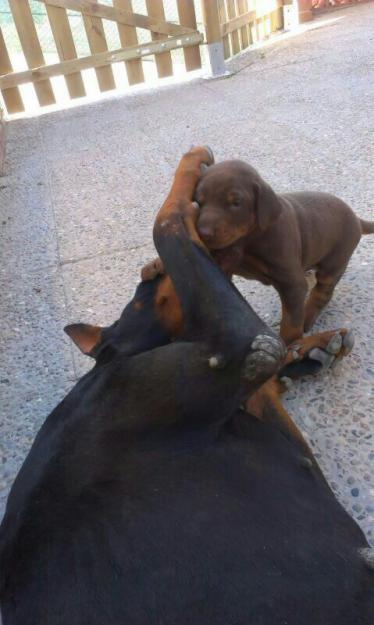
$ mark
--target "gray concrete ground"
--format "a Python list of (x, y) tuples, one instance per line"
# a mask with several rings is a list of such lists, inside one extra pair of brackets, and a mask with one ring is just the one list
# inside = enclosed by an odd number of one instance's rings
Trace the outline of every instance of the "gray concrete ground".
[[(186, 85), (134, 95), (10, 124), (5, 178), (0, 179), (1, 243), (1, 395), (0, 452), (2, 507), (15, 474), (44, 418), (90, 364), (69, 342), (62, 329), (67, 322), (85, 321), (103, 324), (113, 322), (134, 290), (141, 265), (154, 255), (151, 234), (154, 215), (169, 188), (172, 173), (182, 153), (193, 144), (208, 143), (219, 159), (239, 157), (252, 163), (277, 190), (315, 189), (335, 193), (351, 204), (360, 216), (373, 219), (374, 43), (373, 30), (374, 4), (366, 4), (336, 12), (330, 24), (266, 48), (261, 55), (249, 53), (233, 64), (240, 71), (228, 79), (213, 81), (199, 80)], [(327, 477), (344, 506), (354, 515), (374, 545), (374, 418), (373, 407), (374, 359), (373, 313), (374, 289), (374, 238), (366, 237), (361, 243), (330, 304), (321, 317), (317, 329), (347, 326), (355, 328), (357, 344), (338, 372), (300, 382), (291, 392), (286, 404), (308, 438)], [(275, 291), (252, 282), (240, 281), (240, 286), (258, 313), (275, 326), (279, 320), (279, 304)]]

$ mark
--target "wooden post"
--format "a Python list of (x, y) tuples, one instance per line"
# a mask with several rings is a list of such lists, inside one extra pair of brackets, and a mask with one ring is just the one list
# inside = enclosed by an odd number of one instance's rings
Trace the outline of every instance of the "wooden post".
[(312, 1), (313, 0), (297, 0), (298, 8), (299, 23), (302, 23), (308, 21), (313, 20)]
[(212, 74), (214, 76), (221, 76), (227, 73), (225, 65), (223, 43), (222, 39), (218, 7), (217, 0), (202, 0), (202, 7), (204, 23), (205, 27), (207, 44)]
[(312, 0), (283, 0), (283, 26), (286, 31), (291, 31), (298, 27), (298, 25), (304, 22), (312, 20), (314, 17), (312, 9)]

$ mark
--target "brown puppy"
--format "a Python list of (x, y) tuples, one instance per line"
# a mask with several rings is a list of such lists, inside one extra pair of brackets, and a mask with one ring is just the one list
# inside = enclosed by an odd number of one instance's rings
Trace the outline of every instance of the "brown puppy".
[[(358, 219), (349, 206), (335, 196), (324, 193), (310, 192), (276, 194), (254, 168), (239, 160), (220, 162), (206, 169), (197, 187), (196, 198), (201, 208), (198, 223), (198, 231), (202, 239), (226, 273), (240, 275), (275, 287), (281, 298), (282, 308), (281, 335), (287, 344), (310, 329), (321, 310), (331, 298), (335, 286), (341, 277), (362, 234), (374, 233), (374, 223)], [(307, 288), (305, 272), (310, 269), (316, 269), (317, 282), (305, 304)]]

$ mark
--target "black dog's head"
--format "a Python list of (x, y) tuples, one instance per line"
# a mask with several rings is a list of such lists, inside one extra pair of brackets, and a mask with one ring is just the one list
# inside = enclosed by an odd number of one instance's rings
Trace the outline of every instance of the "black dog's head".
[(170, 341), (170, 333), (160, 319), (157, 306), (157, 296), (162, 279), (160, 275), (152, 280), (144, 281), (139, 284), (133, 298), (124, 309), (119, 319), (109, 326), (105, 327), (83, 323), (77, 323), (68, 325), (63, 329), (84, 354), (91, 356), (99, 364), (107, 362), (119, 354), (130, 356), (166, 344)]

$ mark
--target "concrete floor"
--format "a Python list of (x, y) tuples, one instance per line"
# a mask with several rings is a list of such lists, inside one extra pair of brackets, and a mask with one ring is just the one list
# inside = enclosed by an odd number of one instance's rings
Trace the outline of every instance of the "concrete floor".
[[(251, 162), (278, 191), (308, 189), (331, 191), (346, 200), (360, 216), (374, 219), (373, 137), (374, 125), (374, 38), (373, 34), (374, 4), (363, 4), (328, 15), (329, 24), (265, 48), (262, 53), (248, 53), (232, 64), (237, 73), (226, 80), (198, 81), (185, 85), (110, 100), (100, 103), (9, 124), (6, 175), (0, 180), (1, 260), (1, 365), (0, 482), (2, 507), (13, 479), (42, 421), (90, 364), (69, 342), (62, 329), (67, 322), (82, 321), (104, 324), (114, 321), (134, 290), (142, 264), (154, 255), (151, 235), (153, 218), (169, 187), (173, 171), (182, 153), (193, 144), (208, 143), (215, 152), (217, 160), (238, 157)], [(356, 347), (338, 372), (297, 383), (286, 403), (309, 440), (330, 483), (343, 504), (354, 515), (374, 545), (374, 414), (373, 407), (374, 359), (373, 310), (374, 293), (374, 237), (363, 239), (317, 328), (352, 327), (356, 332)], [(279, 321), (279, 303), (273, 289), (241, 280), (240, 286), (256, 310), (273, 326)]]

